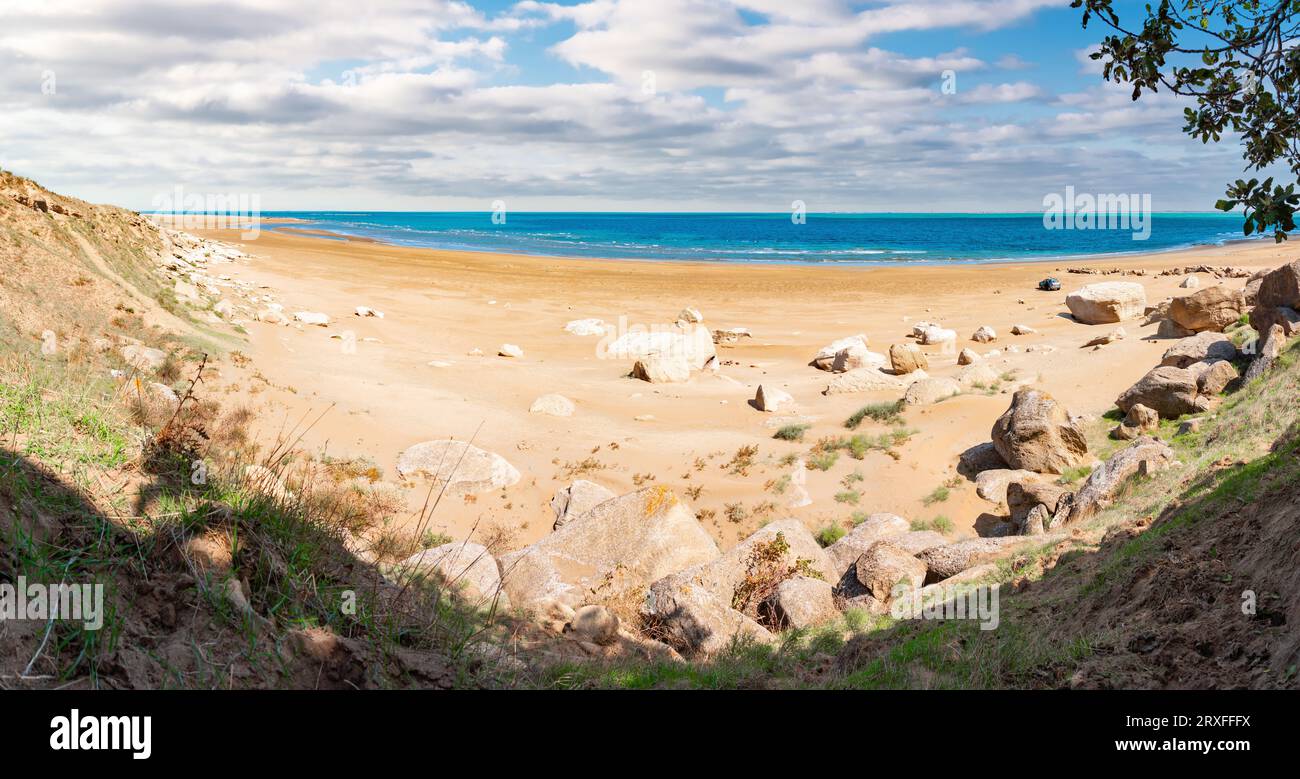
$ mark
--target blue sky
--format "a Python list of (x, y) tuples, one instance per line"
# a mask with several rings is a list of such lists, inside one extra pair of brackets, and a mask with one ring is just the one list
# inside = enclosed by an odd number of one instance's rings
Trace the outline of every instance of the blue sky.
[[(1083, 28), (1067, 0), (911, 0), (858, 3), (831, 0), (593, 0), (586, 2), (399, 0), (231, 0), (51, 0), (0, 7), (0, 93), (0, 165), (74, 195), (146, 209), (179, 186), (190, 192), (256, 194), (265, 209), (477, 210), (503, 199), (512, 210), (785, 210), (797, 199), (814, 211), (1034, 211), (1048, 193), (1064, 191), (1151, 193), (1157, 210), (1206, 210), (1242, 166), (1234, 143), (1208, 148), (1181, 135), (1181, 103), (1165, 94), (1133, 105), (1124, 88), (1105, 84), (1085, 55), (1105, 31)], [(955, 72), (956, 94), (941, 92), (943, 72)]]

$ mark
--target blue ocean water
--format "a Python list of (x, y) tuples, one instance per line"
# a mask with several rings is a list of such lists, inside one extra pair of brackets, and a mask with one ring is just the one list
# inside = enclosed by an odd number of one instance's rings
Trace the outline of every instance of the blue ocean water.
[(509, 212), (503, 225), (494, 223), (490, 212), (263, 212), (263, 217), (291, 217), (302, 222), (291, 225), (264, 225), (262, 229), (297, 228), (322, 230), (399, 245), (563, 257), (707, 261), (752, 263), (847, 264), (864, 265), (1017, 261), (1159, 251), (1216, 244), (1241, 237), (1241, 215), (1216, 213), (1152, 213), (1149, 239), (1133, 240), (1134, 230), (1045, 229), (1042, 214), (808, 214), (805, 224), (793, 224), (789, 213), (579, 213)]

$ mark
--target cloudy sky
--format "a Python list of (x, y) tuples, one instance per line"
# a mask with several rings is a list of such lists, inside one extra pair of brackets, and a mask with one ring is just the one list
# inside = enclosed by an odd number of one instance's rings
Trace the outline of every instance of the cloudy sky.
[[(499, 198), (512, 210), (705, 210), (784, 211), (798, 198), (812, 211), (1040, 211), (1044, 195), (1072, 184), (1078, 191), (1151, 193), (1156, 210), (1207, 210), (1242, 166), (1235, 146), (1206, 147), (1181, 135), (1181, 104), (1163, 96), (1132, 105), (1125, 89), (1105, 85), (1085, 52), (1104, 34), (1096, 25), (1084, 32), (1068, 0), (597, 0), (589, 2), (395, 0), (0, 0), (0, 166), (86, 199), (148, 209), (159, 194), (173, 191), (257, 194), (264, 209), (485, 210)], [(944, 93), (944, 71), (955, 73), (955, 93)]]

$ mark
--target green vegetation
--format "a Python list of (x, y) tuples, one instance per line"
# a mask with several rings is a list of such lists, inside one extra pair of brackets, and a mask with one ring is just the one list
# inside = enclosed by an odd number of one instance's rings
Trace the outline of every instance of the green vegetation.
[(900, 400), (895, 402), (877, 403), (869, 404), (859, 409), (845, 421), (844, 426), (851, 430), (855, 430), (867, 419), (871, 419), (877, 422), (890, 425), (898, 425), (903, 423), (902, 413), (906, 404)]
[(832, 523), (821, 528), (817, 533), (816, 538), (820, 546), (824, 548), (830, 546), (845, 536), (847, 532), (845, 528), (838, 524)]
[(812, 426), (807, 424), (791, 424), (779, 428), (774, 434), (774, 438), (787, 441), (798, 442), (802, 441), (805, 433)]

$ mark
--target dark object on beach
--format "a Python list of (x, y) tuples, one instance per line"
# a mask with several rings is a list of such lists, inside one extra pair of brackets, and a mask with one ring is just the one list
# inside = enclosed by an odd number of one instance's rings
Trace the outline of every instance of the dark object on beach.
[(1060, 291), (1061, 285), (1058, 279), (1049, 277), (1039, 282), (1038, 289), (1042, 291)]

